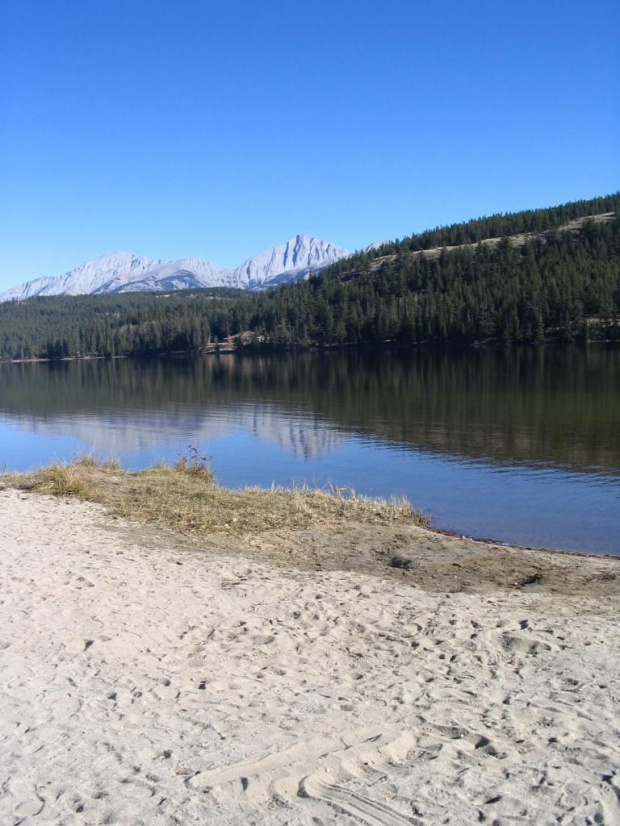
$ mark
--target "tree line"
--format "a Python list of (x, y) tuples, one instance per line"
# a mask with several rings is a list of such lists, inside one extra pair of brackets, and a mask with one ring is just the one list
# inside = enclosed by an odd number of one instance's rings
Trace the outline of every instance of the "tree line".
[[(294, 348), (426, 343), (529, 342), (552, 338), (564, 341), (595, 339), (620, 340), (620, 195), (551, 208), (486, 218), (417, 235), (341, 261), (307, 280), (260, 293), (218, 289), (161, 294), (138, 294), (37, 298), (0, 304), (0, 358), (60, 358), (80, 356), (143, 356), (174, 352), (199, 353), (227, 342), (240, 349)], [(559, 229), (568, 222), (588, 215), (615, 212), (613, 220), (585, 221), (572, 230)], [(437, 254), (426, 251), (465, 238), (466, 246)], [(516, 243), (509, 234), (537, 233)]]

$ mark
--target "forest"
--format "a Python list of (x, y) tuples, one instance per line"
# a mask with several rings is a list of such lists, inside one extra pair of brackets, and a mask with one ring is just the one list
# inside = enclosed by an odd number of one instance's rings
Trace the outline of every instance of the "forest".
[(424, 232), (342, 260), (310, 279), (260, 293), (220, 289), (168, 293), (135, 293), (105, 296), (43, 297), (0, 304), (0, 358), (4, 360), (39, 358), (55, 359), (96, 356), (148, 356), (172, 353), (199, 353), (227, 346), (242, 350), (438, 344), (457, 344), (592, 340), (620, 340), (620, 194), (584, 201), (577, 201), (552, 208), (486, 217)]

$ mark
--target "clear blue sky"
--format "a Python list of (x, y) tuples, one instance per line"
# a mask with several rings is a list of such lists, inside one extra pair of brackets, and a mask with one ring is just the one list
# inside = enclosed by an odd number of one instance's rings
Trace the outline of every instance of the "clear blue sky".
[(230, 266), (301, 231), (352, 249), (438, 225), (500, 211), (548, 205), (615, 191), (620, 187), (620, 5), (614, 0), (523, 0), (511, 4), (492, 0), (314, 0), (219, 0), (3, 0), (0, 21), (0, 289), (40, 276), (60, 274), (94, 256), (119, 249), (158, 258), (201, 257)]

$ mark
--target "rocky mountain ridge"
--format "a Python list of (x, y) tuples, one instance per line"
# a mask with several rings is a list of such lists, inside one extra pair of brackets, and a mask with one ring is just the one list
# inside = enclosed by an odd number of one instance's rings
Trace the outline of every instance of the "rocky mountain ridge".
[(172, 261), (156, 260), (126, 252), (111, 253), (92, 260), (61, 276), (36, 279), (0, 293), (0, 301), (21, 300), (35, 296), (124, 293), (131, 292), (155, 292), (214, 287), (232, 287), (249, 290), (258, 290), (302, 279), (349, 255), (348, 251), (329, 242), (302, 234), (291, 238), (285, 243), (250, 258), (233, 270), (198, 258), (189, 258)]

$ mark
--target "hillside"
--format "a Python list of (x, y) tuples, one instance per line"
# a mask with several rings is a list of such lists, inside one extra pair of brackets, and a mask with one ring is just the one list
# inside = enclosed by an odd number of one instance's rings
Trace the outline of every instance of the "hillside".
[(413, 345), (422, 343), (529, 342), (555, 338), (561, 341), (599, 339), (620, 341), (620, 195), (616, 195), (549, 208), (481, 219), (436, 229), (343, 258), (310, 279), (253, 295), (232, 290), (199, 290), (150, 295), (142, 294), (45, 298), (0, 304), (0, 358), (57, 358), (96, 355), (151, 355), (173, 352), (199, 353), (223, 343), (241, 348)]
[[(442, 252), (464, 251), (468, 249), (472, 250), (479, 245), (494, 248), (502, 241), (501, 237), (483, 238), (476, 242), (454, 245), (450, 244), (411, 251), (411, 255), (414, 259), (423, 256), (428, 259), (439, 257)], [(609, 222), (615, 219), (615, 212), (611, 212), (590, 215), (570, 221), (557, 227), (557, 232), (567, 232), (578, 233), (583, 230), (586, 223), (590, 221), (596, 224)], [(524, 232), (505, 236), (513, 247), (521, 247), (528, 243), (538, 240), (544, 241), (547, 232)], [(376, 272), (383, 267), (394, 263), (398, 257), (398, 252), (388, 253), (372, 259), (370, 266), (370, 272)], [(354, 265), (346, 272), (346, 276), (341, 274), (341, 280), (346, 280), (359, 271)], [(377, 245), (374, 249), (382, 249), (389, 245)]]

